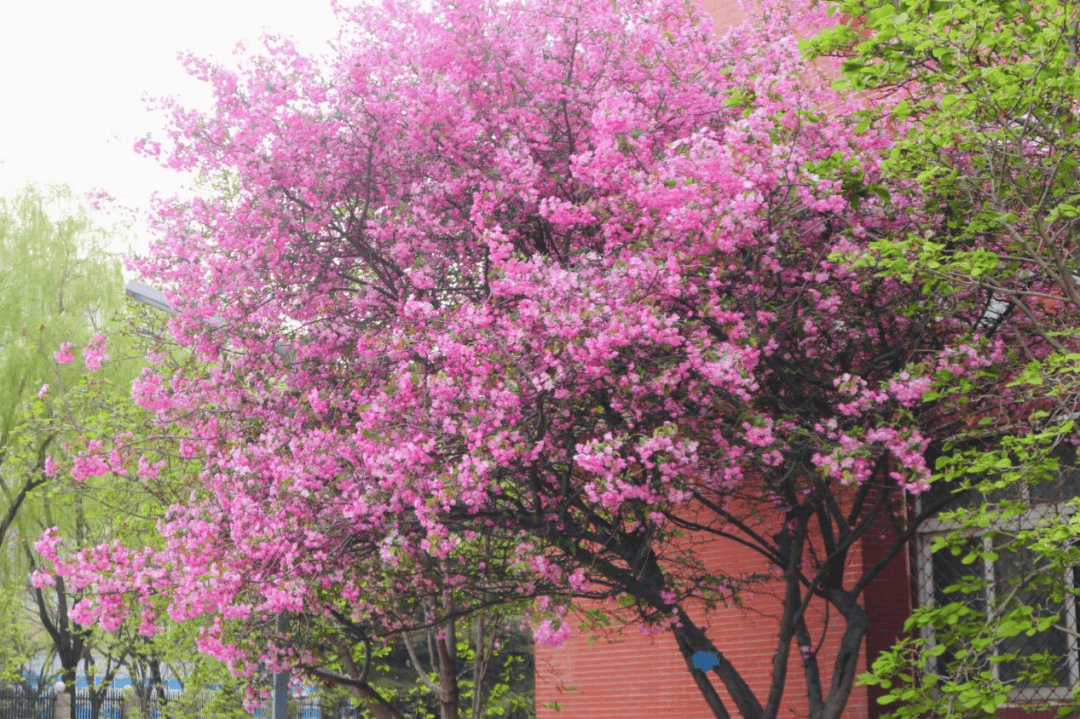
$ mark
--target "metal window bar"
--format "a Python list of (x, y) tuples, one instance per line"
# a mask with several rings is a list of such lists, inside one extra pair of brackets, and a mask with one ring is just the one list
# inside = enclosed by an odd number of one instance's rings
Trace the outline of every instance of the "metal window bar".
[[(1080, 642), (1077, 637), (1080, 620), (1076, 598), (1068, 592), (1059, 610), (1066, 632), (1037, 635), (1030, 639), (1022, 635), (999, 645), (999, 651), (1046, 652), (1061, 656), (1059, 678), (1067, 680), (1061, 685), (1044, 684), (1015, 687), (1010, 693), (1010, 704), (1069, 698), (1080, 684)], [(917, 570), (917, 595), (920, 604), (924, 606), (940, 601), (957, 601), (940, 595), (941, 589), (954, 583), (960, 578), (952, 564), (959, 562), (959, 557), (946, 556), (948, 552), (932, 553), (931, 546), (935, 537), (959, 528), (957, 524), (934, 518), (927, 522), (921, 530), (916, 548)], [(1065, 513), (1059, 503), (1066, 497), (1077, 496), (1076, 485), (1079, 474), (1074, 470), (1067, 470), (1053, 485), (1057, 495), (1046, 495), (1047, 487), (1041, 487), (1033, 493), (1027, 484), (1020, 483), (1018, 498), (1033, 508), (1016, 519), (1016, 528), (1027, 528)], [(999, 572), (1009, 564), (1003, 559), (996, 562), (980, 560), (981, 567), (969, 567), (981, 573), (987, 584), (982, 597), (972, 596), (972, 600), (992, 607), (999, 587), (1007, 578)], [(1067, 589), (1075, 588), (1080, 577), (1080, 567), (1062, 577)], [(991, 663), (989, 667), (997, 680), (1016, 681), (1015, 675), (1002, 677), (1003, 663)], [(950, 652), (930, 662), (923, 670), (932, 674), (949, 657)], [(974, 541), (981, 541), (984, 551), (993, 551), (991, 538), (978, 537), (973, 529), (969, 534)], [(932, 628), (923, 628), (923, 636), (931, 647), (936, 643)], [(1007, 675), (1010, 668), (1006, 665), (1004, 669)]]
[(346, 701), (345, 703), (340, 703), (334, 707), (332, 711), (328, 713), (324, 719), (359, 719), (359, 709)]
[(295, 700), (295, 715), (296, 719), (322, 719), (322, 701), (320, 697), (314, 696), (307, 696), (305, 697), (297, 697)]

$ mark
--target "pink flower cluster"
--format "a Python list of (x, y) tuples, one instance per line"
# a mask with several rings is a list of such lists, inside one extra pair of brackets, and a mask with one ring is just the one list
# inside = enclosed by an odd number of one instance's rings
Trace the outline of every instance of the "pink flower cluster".
[(59, 365), (68, 364), (74, 361), (74, 356), (72, 352), (74, 344), (70, 342), (64, 342), (57, 351), (54, 352), (54, 359)]
[(83, 356), (86, 367), (90, 372), (95, 372), (99, 370), (103, 361), (107, 360), (109, 357), (105, 349), (106, 338), (98, 332), (83, 349)]

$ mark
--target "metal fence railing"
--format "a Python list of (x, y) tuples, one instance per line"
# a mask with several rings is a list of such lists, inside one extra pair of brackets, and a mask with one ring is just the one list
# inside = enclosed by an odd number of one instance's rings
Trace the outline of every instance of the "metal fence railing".
[[(349, 702), (332, 702), (317, 696), (307, 696), (303, 697), (290, 697), (287, 719), (360, 719), (360, 712)], [(253, 719), (271, 719), (272, 715), (269, 702), (263, 706), (256, 709), (253, 715)]]
[[(88, 689), (76, 689), (75, 714), (77, 719), (124, 719), (123, 715), (126, 698), (122, 690), (110, 689), (103, 693), (92, 697)], [(54, 719), (68, 719), (64, 717), (57, 717)]]
[(0, 719), (54, 719), (55, 693), (52, 689), (45, 689), (37, 691), (20, 687), (0, 687)]
[[(76, 719), (160, 719), (162, 715), (156, 694), (152, 692), (134, 693), (120, 689), (109, 689), (93, 701), (87, 688), (76, 689), (75, 713)], [(59, 697), (53, 688), (48, 687), (37, 690), (19, 686), (0, 686), (0, 719), (70, 719), (66, 716), (58, 716), (55, 712)], [(359, 719), (361, 713), (348, 702), (331, 702), (316, 696), (290, 698), (288, 719)], [(268, 705), (253, 712), (253, 719), (270, 719), (270, 710)], [(213, 713), (194, 710), (189, 719), (214, 719)], [(530, 713), (524, 711), (507, 714), (505, 719), (526, 719)], [(166, 699), (171, 701), (179, 698), (180, 692), (167, 689)]]

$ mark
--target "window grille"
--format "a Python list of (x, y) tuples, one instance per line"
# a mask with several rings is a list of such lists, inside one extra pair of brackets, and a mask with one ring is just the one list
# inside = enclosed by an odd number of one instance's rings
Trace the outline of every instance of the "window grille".
[[(959, 522), (934, 518), (921, 525), (917, 545), (917, 581), (919, 605), (926, 606), (963, 602), (982, 614), (997, 616), (1018, 604), (1031, 607), (1035, 618), (1055, 617), (1055, 627), (1029, 637), (1024, 633), (999, 641), (982, 663), (970, 664), (968, 672), (992, 672), (995, 680), (1010, 686), (1010, 701), (1016, 703), (1070, 699), (1080, 682), (1080, 639), (1078, 635), (1080, 603), (1070, 590), (1080, 587), (1080, 567), (1066, 571), (1062, 576), (1050, 574), (1036, 553), (1015, 543), (1007, 551), (1004, 546), (1016, 531), (1059, 521), (1075, 512), (1067, 500), (1080, 496), (1080, 471), (1071, 460), (1068, 469), (1060, 472), (1054, 480), (1036, 484), (1018, 482), (1004, 489), (982, 495), (969, 491), (957, 497), (953, 508), (979, 502), (999, 504), (1016, 501), (1025, 508), (991, 532), (962, 528)], [(1051, 674), (1036, 682), (1022, 674), (1019, 661), (990, 661), (989, 656), (1000, 656), (1015, 652), (1022, 658), (1042, 653), (1051, 658)], [(955, 660), (958, 647), (947, 646), (924, 667), (928, 673), (945, 675), (945, 668)], [(936, 537), (960, 530), (964, 543), (959, 554), (954, 554), (947, 548), (931, 551)], [(921, 500), (934, 501), (953, 488), (934, 486)], [(944, 589), (970, 579), (972, 592), (945, 593)], [(1057, 582), (1066, 589), (1057, 602), (1047, 590), (1049, 584)], [(932, 627), (923, 630), (925, 638), (932, 647), (936, 642)], [(972, 550), (984, 553), (972, 560)]]

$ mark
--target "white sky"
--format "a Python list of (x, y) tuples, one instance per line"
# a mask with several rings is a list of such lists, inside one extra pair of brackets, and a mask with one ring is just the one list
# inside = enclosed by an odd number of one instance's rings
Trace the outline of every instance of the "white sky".
[(257, 50), (263, 31), (293, 37), (302, 53), (322, 54), (338, 29), (327, 0), (184, 0), (181, 4), (140, 0), (0, 0), (0, 193), (7, 193), (27, 179), (69, 184), (79, 195), (96, 188), (104, 189), (128, 206), (145, 207), (152, 192), (173, 193), (183, 178), (132, 152), (133, 140), (163, 127), (163, 116), (145, 111), (142, 96), (180, 96), (190, 104), (208, 105), (209, 92), (184, 72), (176, 53), (187, 50), (230, 64), (237, 41), (245, 41), (251, 50)]

